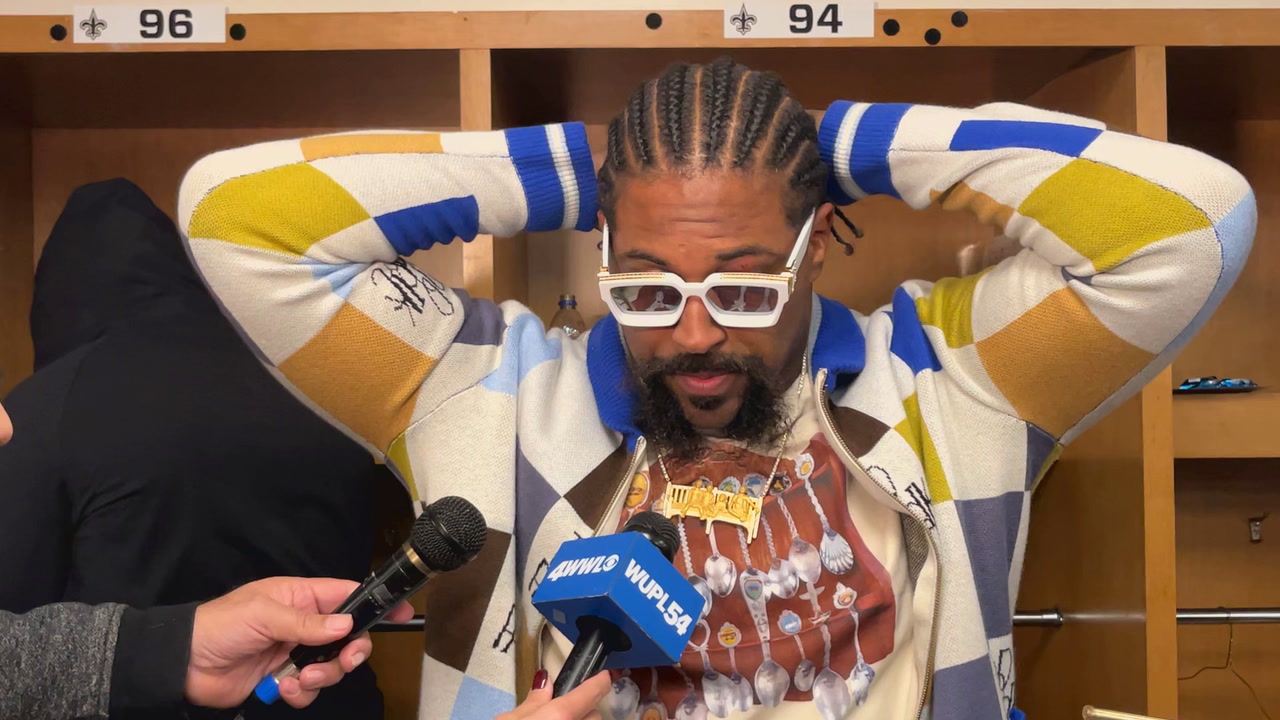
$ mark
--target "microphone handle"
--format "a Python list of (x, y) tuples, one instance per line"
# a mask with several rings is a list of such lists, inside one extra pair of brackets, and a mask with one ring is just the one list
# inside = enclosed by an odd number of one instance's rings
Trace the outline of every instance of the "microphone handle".
[(308, 665), (327, 662), (337, 657), (344, 647), (389, 614), (402, 602), (415, 594), (433, 575), (407, 542), (377, 571), (371, 574), (332, 614), (350, 614), (353, 618), (353, 629), (342, 638), (322, 646), (296, 646), (290, 653), (291, 664), (299, 671)]
[(553, 688), (553, 697), (561, 697), (601, 671), (609, 654), (616, 651), (625, 651), (630, 649), (630, 641), (617, 625), (607, 620), (592, 616), (585, 616), (578, 619), (580, 634), (555, 681)]

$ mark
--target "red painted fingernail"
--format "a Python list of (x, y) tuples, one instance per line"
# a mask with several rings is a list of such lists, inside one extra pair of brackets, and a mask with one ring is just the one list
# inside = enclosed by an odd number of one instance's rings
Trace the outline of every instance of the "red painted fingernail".
[(535, 673), (532, 686), (533, 690), (539, 690), (545, 688), (548, 678), (547, 670), (541, 669)]

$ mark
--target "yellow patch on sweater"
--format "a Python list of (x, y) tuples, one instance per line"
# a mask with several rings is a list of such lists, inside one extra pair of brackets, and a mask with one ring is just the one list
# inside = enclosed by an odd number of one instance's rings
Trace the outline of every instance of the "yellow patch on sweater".
[(212, 239), (301, 256), (314, 244), (338, 232), (370, 218), (369, 214), (348, 191), (327, 175), (309, 164), (299, 163), (275, 168), (228, 180), (214, 188), (196, 207), (191, 220), (189, 234), (193, 238)]
[(1018, 209), (1019, 213), (1035, 220), (1090, 261), (1097, 272), (1108, 272), (1139, 250), (1155, 242), (1191, 231), (1211, 227), (1209, 217), (1183, 197), (1143, 178), (1107, 165), (1077, 158), (1041, 183), (1023, 202)]
[(936, 283), (928, 295), (915, 300), (916, 310), (922, 324), (934, 326), (942, 330), (948, 346), (952, 348), (960, 348), (974, 343), (972, 322), (974, 294), (979, 281), (992, 268), (988, 268), (978, 273), (961, 278), (945, 278)]
[(906, 418), (894, 428), (908, 443), (922, 463), (931, 501), (934, 504), (950, 501), (953, 497), (936, 447), (922, 418), (917, 395), (914, 393), (903, 401)]

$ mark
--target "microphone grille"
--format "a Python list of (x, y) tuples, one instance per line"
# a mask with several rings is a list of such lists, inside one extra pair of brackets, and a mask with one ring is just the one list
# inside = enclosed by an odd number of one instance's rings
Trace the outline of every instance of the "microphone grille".
[(680, 546), (679, 534), (672, 522), (662, 515), (653, 511), (643, 511), (632, 517), (624, 527), (623, 532), (631, 531), (638, 532), (646, 536), (668, 560), (672, 559)]
[(461, 497), (450, 496), (441, 499), (427, 506), (414, 524), (410, 543), (414, 550), (430, 569), (441, 572), (453, 570), (470, 561), (482, 548), (487, 537), (487, 527), (484, 517), (474, 505)]

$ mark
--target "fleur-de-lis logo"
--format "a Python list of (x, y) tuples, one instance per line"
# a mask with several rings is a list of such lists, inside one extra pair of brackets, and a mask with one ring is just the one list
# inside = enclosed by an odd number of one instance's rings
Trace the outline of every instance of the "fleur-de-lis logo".
[(730, 22), (737, 30), (740, 34), (745, 35), (750, 32), (751, 28), (757, 21), (756, 16), (749, 14), (744, 3), (739, 12), (730, 18)]
[(94, 40), (101, 36), (103, 30), (107, 27), (107, 23), (96, 16), (96, 9), (92, 9), (88, 18), (80, 23), (79, 26), (85, 33), (89, 39)]

